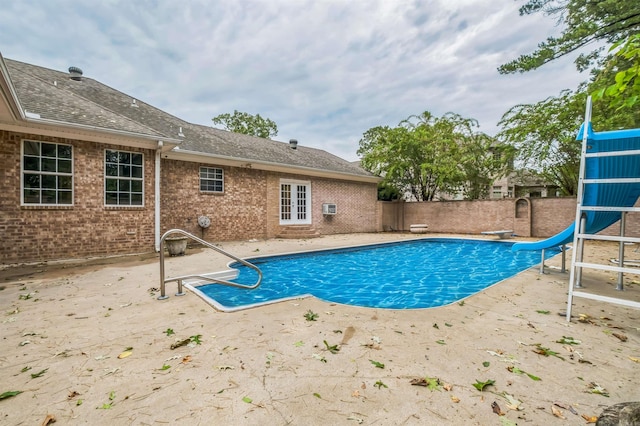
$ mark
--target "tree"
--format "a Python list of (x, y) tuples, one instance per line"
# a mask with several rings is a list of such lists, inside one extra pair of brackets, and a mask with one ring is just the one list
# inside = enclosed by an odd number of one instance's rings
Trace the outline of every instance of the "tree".
[(390, 184), (383, 181), (378, 183), (378, 200), (385, 201), (392, 201), (397, 200), (402, 198), (402, 194), (395, 187)]
[(632, 108), (640, 99), (640, 33), (625, 39), (624, 43), (620, 42), (616, 43), (610, 50), (615, 52), (614, 58), (607, 65), (605, 71), (616, 73), (612, 83), (594, 92), (594, 99), (597, 100), (605, 97), (609, 99), (611, 107), (622, 108)]
[[(524, 55), (498, 68), (499, 72), (505, 74), (532, 70), (567, 54), (581, 49), (590, 44), (595, 47), (577, 57), (576, 66), (579, 71), (591, 69), (590, 83), (583, 83), (575, 92), (566, 90), (557, 97), (551, 97), (536, 104), (515, 106), (505, 113), (500, 123), (503, 128), (498, 137), (518, 149), (518, 158), (524, 165), (538, 172), (546, 179), (559, 186), (565, 195), (576, 195), (581, 143), (575, 140), (575, 134), (582, 121), (587, 94), (593, 92), (595, 100), (607, 97), (611, 102), (593, 102), (593, 129), (606, 130), (640, 125), (640, 113), (629, 109), (625, 112), (619, 111), (624, 107), (633, 106), (640, 97), (640, 82), (638, 77), (640, 69), (640, 3), (636, 0), (528, 0), (520, 9), (520, 15), (542, 13), (557, 17), (558, 24), (565, 24), (560, 37), (548, 37), (533, 53)], [(614, 44), (607, 55), (603, 55), (605, 44)]]
[(270, 119), (261, 117), (259, 114), (254, 115), (244, 112), (240, 112), (235, 109), (233, 114), (226, 113), (216, 116), (211, 120), (217, 125), (222, 125), (224, 129), (232, 132), (250, 135), (268, 139), (277, 135), (278, 132), (276, 123)]
[[(592, 92), (595, 83), (582, 85), (575, 91), (565, 90), (557, 97), (550, 97), (535, 104), (516, 105), (504, 114), (499, 124), (502, 128), (497, 137), (504, 143), (512, 146), (517, 152), (517, 158), (523, 167), (537, 172), (546, 180), (558, 186), (563, 195), (576, 195), (581, 151), (581, 142), (576, 140), (576, 134), (584, 119), (584, 110), (588, 93)], [(593, 104), (593, 115), (592, 122), (594, 129), (614, 129), (640, 126), (640, 112), (631, 113), (618, 110), (606, 103)]]
[(494, 155), (495, 151), (502, 151), (499, 146), (493, 151), (488, 150), (495, 143), (491, 138), (474, 130), (478, 125), (475, 120), (464, 118), (457, 114), (449, 113), (441, 117), (434, 117), (430, 112), (426, 111), (419, 115), (415, 115), (404, 120), (395, 128), (384, 126), (374, 127), (363, 134), (358, 152), (362, 157), (362, 166), (373, 173), (384, 176), (384, 182), (407, 194), (417, 201), (431, 201), (441, 193), (455, 193), (462, 190), (465, 196), (470, 198), (477, 197), (483, 193), (476, 187), (485, 186), (494, 178), (491, 174), (503, 168), (509, 161), (509, 156)]
[(584, 104), (586, 97), (583, 93), (578, 94), (569, 90), (564, 90), (559, 97), (551, 97), (536, 104), (516, 105), (506, 112), (498, 124), (502, 129), (498, 136), (502, 141), (513, 146), (517, 150), (519, 159), (523, 168), (529, 168), (537, 171), (544, 178), (559, 186), (561, 191), (565, 195), (575, 195), (577, 186), (577, 173), (580, 160), (580, 144), (575, 141), (576, 131), (579, 127), (583, 116)]
[(543, 42), (539, 43), (537, 48), (533, 53), (522, 55), (518, 58), (499, 67), (499, 72), (504, 74), (530, 71), (567, 54), (578, 50), (590, 44), (595, 45), (589, 52), (580, 54), (575, 62), (578, 70), (583, 71), (590, 68), (599, 63), (603, 49), (602, 44), (613, 44), (623, 41), (640, 32), (640, 2), (632, 0), (529, 0), (519, 10), (521, 16), (539, 13), (557, 17), (558, 24), (564, 24), (564, 29), (559, 37), (549, 37)]

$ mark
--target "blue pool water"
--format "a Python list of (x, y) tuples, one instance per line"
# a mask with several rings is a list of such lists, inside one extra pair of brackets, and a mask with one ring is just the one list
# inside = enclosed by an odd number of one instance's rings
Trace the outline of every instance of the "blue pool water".
[[(277, 300), (308, 295), (330, 302), (376, 308), (410, 309), (442, 306), (459, 300), (485, 289), (489, 286), (540, 263), (541, 251), (521, 251), (511, 253), (511, 242), (450, 239), (437, 238), (406, 241), (348, 248), (248, 259), (263, 271), (263, 283), (256, 289), (250, 290), (212, 284), (198, 286), (197, 290), (226, 308), (267, 303)], [(240, 271), (236, 282), (251, 285), (257, 281), (257, 272), (240, 264), (231, 264)], [(559, 250), (545, 250), (546, 258), (559, 254)]]

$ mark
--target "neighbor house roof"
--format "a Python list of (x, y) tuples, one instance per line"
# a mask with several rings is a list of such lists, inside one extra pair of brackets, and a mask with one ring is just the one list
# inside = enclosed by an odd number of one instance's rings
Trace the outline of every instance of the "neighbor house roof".
[(260, 138), (190, 123), (88, 77), (53, 70), (0, 57), (6, 67), (24, 119), (63, 126), (75, 126), (160, 140), (168, 143), (172, 150), (163, 152), (163, 157), (181, 160), (249, 167), (253, 168), (361, 181), (375, 182), (379, 179), (357, 165), (322, 150), (299, 145), (293, 150), (289, 143)]

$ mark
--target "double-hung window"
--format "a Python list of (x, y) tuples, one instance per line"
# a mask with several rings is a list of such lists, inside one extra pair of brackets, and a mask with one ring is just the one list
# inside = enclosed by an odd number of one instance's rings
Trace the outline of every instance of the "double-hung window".
[(221, 193), (224, 192), (224, 176), (222, 168), (204, 167), (200, 167), (200, 191)]
[(143, 206), (144, 194), (144, 173), (143, 162), (144, 158), (142, 153), (110, 150), (105, 150), (105, 205), (110, 206)]
[(71, 145), (24, 140), (22, 146), (22, 205), (73, 205), (73, 150)]

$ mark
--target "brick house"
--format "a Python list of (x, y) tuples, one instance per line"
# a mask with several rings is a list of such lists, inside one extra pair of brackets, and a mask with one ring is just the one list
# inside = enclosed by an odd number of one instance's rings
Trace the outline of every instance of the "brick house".
[[(160, 236), (169, 229), (179, 228), (211, 241), (377, 231), (379, 227), (377, 200), (377, 178), (356, 165), (322, 150), (234, 133), (187, 122), (83, 75), (81, 70), (71, 67), (67, 73), (7, 59), (0, 56), (0, 236), (0, 264), (148, 252), (158, 249)], [(199, 227), (198, 220), (202, 215), (208, 217), (211, 224), (208, 228)], [(335, 204), (336, 214), (327, 214), (328, 204)]]

